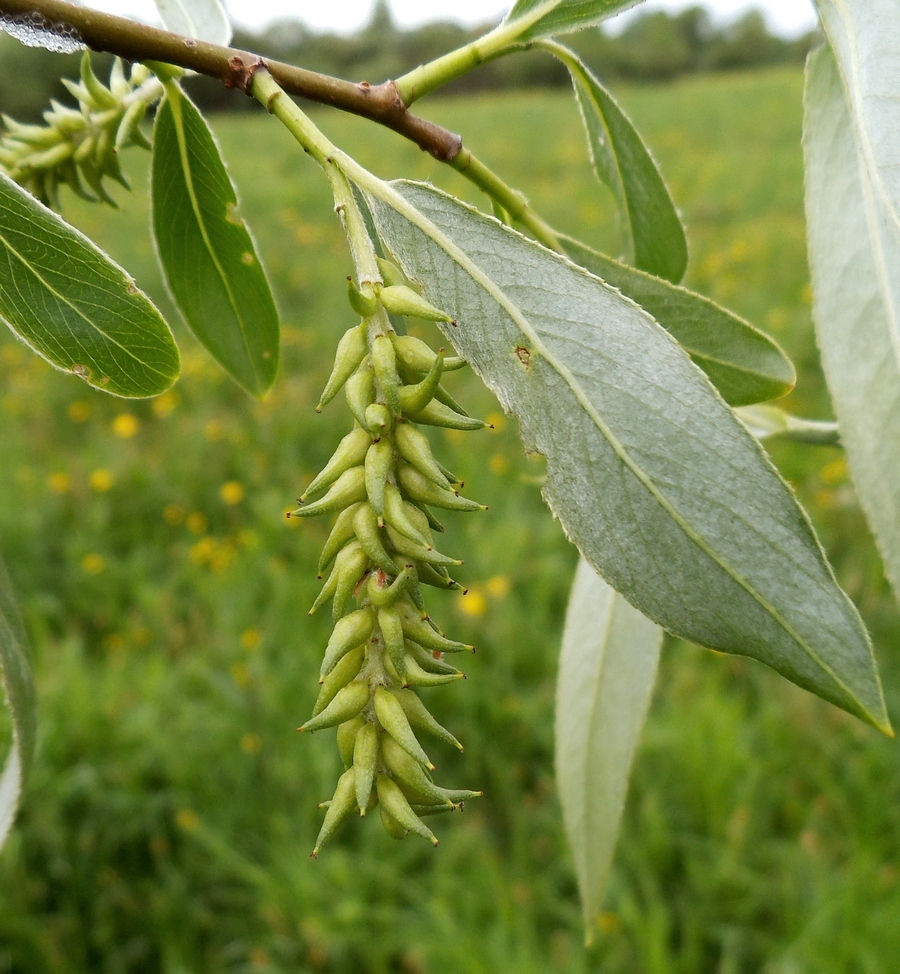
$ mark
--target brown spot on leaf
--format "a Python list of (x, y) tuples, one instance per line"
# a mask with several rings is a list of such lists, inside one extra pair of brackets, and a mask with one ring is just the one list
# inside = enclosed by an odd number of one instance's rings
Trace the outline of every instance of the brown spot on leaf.
[(519, 361), (526, 370), (526, 371), (530, 371), (531, 367), (531, 350), (523, 346), (517, 346), (515, 349), (515, 354)]

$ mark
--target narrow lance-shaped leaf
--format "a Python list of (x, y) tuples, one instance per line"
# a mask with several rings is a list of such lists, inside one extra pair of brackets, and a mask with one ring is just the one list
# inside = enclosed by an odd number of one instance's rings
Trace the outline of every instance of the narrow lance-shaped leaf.
[(629, 250), (624, 262), (657, 276), (676, 283), (682, 279), (688, 262), (687, 243), (681, 221), (662, 176), (638, 132), (611, 95), (573, 52), (554, 42), (544, 41), (540, 45), (563, 62), (569, 70), (587, 135), (590, 154), (597, 177), (610, 188), (616, 200), (629, 240)]
[(520, 422), (524, 443), (547, 457), (546, 497), (568, 534), (596, 570), (646, 616), (678, 635), (711, 648), (760, 659), (793, 681), (888, 731), (889, 727), (870, 642), (856, 610), (836, 582), (806, 516), (757, 443), (675, 341), (647, 313), (580, 268), (431, 187), (408, 183), (386, 185), (359, 170), (380, 232), (408, 275), (426, 283), (426, 296), (459, 323), (441, 329)]
[(566, 833), (573, 853), (583, 909), (587, 945), (591, 944), (602, 906), (624, 806), (631, 766), (653, 692), (663, 632), (607, 585), (583, 558), (579, 563), (567, 611), (557, 685), (555, 758), (557, 779)]
[(738, 316), (695, 292), (617, 262), (568, 237), (562, 237), (563, 245), (574, 260), (644, 308), (677, 340), (718, 389), (727, 402), (735, 407), (782, 397), (792, 389), (796, 378), (793, 365), (775, 341)]
[(171, 386), (179, 374), (179, 354), (170, 330), (156, 308), (136, 286), (131, 278), (92, 242), (0, 172), (0, 319), (32, 348), (54, 366), (79, 376), (96, 388), (122, 397), (144, 397), (159, 394)]
[(271, 386), (277, 373), (279, 350), (279, 315), (251, 234), (237, 212), (237, 197), (211, 131), (193, 103), (172, 83), (157, 114), (153, 140), (152, 177), (153, 228), (159, 256), (171, 294), (195, 335), (227, 372), (250, 393), (261, 397)]
[(521, 41), (568, 33), (597, 25), (613, 13), (634, 5), (640, 0), (518, 0), (504, 19), (504, 26), (514, 27), (518, 23), (522, 23), (522, 31), (515, 39)]
[(820, 446), (841, 446), (838, 424), (832, 422), (809, 420), (794, 416), (777, 407), (769, 405), (752, 405), (736, 409), (735, 413), (758, 440), (780, 439)]
[(229, 44), (232, 38), (232, 28), (221, 0), (155, 0), (157, 9), (166, 29), (175, 33), (216, 44), (225, 45)]
[(36, 701), (32, 673), (27, 654), (27, 639), (23, 623), (16, 604), (5, 565), (0, 559), (0, 678), (12, 719), (13, 736), (11, 749), (0, 777), (0, 847), (2, 847), (14, 820), (24, 782), (32, 763), (36, 733)]
[(806, 203), (816, 331), (825, 372), (855, 488), (878, 545), (895, 594), (900, 598), (900, 104), (896, 81), (900, 74), (900, 6), (879, 1), (863, 3), (819, 3), (820, 10), (838, 65), (828, 49), (811, 56), (808, 66), (805, 121)]

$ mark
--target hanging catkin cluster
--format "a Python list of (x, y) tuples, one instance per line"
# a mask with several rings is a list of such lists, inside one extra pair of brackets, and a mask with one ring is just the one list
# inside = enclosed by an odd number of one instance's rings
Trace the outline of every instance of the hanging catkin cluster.
[(127, 76), (120, 60), (114, 59), (108, 87), (96, 78), (89, 55), (86, 51), (81, 63), (81, 78), (78, 83), (63, 78), (63, 83), (78, 102), (78, 108), (70, 108), (54, 100), (43, 116), (46, 126), (23, 124), (3, 115), (5, 131), (0, 138), (0, 168), (45, 204), (59, 210), (59, 187), (66, 184), (79, 196), (90, 201), (101, 201), (115, 207), (115, 203), (103, 182), (107, 177), (130, 189), (119, 163), (119, 150), (130, 145), (150, 146), (140, 130), (140, 123), (149, 108), (163, 93), (162, 83), (142, 64), (134, 65)]
[(421, 818), (454, 809), (481, 793), (438, 787), (431, 778), (433, 767), (416, 734), (424, 733), (463, 749), (457, 740), (432, 717), (413, 689), (443, 685), (464, 675), (444, 660), (444, 654), (474, 651), (474, 647), (444, 637), (425, 612), (421, 585), (458, 589), (447, 568), (461, 563), (435, 549), (432, 530), (443, 530), (430, 508), (466, 511), (485, 509), (458, 494), (459, 481), (435, 459), (417, 423), (470, 431), (486, 424), (467, 415), (441, 386), (442, 373), (465, 366), (461, 358), (446, 358), (418, 339), (394, 332), (387, 312), (449, 322), (450, 318), (428, 303), (392, 263), (378, 261), (386, 285), (360, 292), (350, 283), (351, 304), (363, 316), (360, 324), (347, 331), (339, 343), (335, 364), (318, 408), (324, 406), (343, 388), (356, 424), (323, 470), (308, 487), (294, 516), (339, 514), (318, 563), (320, 575), (334, 563), (311, 612), (331, 598), (335, 625), (320, 668), (321, 689), (311, 717), (299, 730), (313, 731), (336, 726), (338, 747), (346, 769), (327, 808), (313, 856), (352, 811), (363, 815), (377, 805), (386, 831), (398, 840), (413, 831), (437, 844), (437, 839)]

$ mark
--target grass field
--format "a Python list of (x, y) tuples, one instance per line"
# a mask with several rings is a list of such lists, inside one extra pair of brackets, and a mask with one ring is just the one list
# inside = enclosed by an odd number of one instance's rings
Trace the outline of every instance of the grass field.
[[(185, 357), (184, 377), (173, 391), (151, 402), (127, 403), (96, 394), (52, 370), (7, 337), (0, 340), (0, 539), (33, 639), (40, 698), (41, 744), (20, 821), (0, 859), (0, 972), (339, 974), (588, 974), (890, 974), (900, 958), (900, 767), (896, 745), (754, 664), (670, 642), (637, 766), (598, 946), (585, 952), (578, 901), (552, 779), (552, 723), (555, 659), (575, 554), (540, 500), (541, 461), (523, 458), (516, 431), (497, 414), (497, 432), (438, 437), (442, 457), (490, 508), (488, 514), (449, 518), (446, 550), (464, 552), (468, 597), (435, 594), (430, 609), (445, 630), (479, 643), (464, 683), (429, 693), (435, 714), (466, 743), (465, 755), (436, 754), (444, 783), (484, 789), (485, 797), (438, 825), (442, 845), (391, 841), (376, 822), (350, 823), (315, 863), (308, 856), (340, 763), (328, 733), (306, 739), (293, 731), (310, 712), (328, 620), (305, 615), (317, 589), (314, 563), (327, 526), (282, 518), (350, 421), (342, 404), (313, 413), (337, 337), (353, 320), (342, 294), (349, 263), (319, 172), (272, 120), (262, 115), (215, 123), (274, 282), (284, 320), (284, 368), (265, 404), (244, 398), (176, 324)], [(791, 407), (820, 418), (828, 411), (811, 333), (802, 208), (799, 73), (777, 72), (623, 90), (620, 97), (653, 148), (687, 222), (692, 255), (688, 282), (768, 328), (792, 354), (802, 377)], [(528, 195), (550, 222), (601, 246), (616, 247), (612, 208), (590, 174), (575, 108), (560, 94), (435, 102), (432, 113)], [(874, 632), (892, 714), (900, 714), (900, 629), (837, 450), (801, 448), (776, 457), (808, 505), (841, 577)], [(118, 214), (73, 205), (67, 215), (109, 249), (168, 311), (146, 230), (145, 157), (131, 159), (137, 189)], [(381, 175), (426, 178), (480, 202), (455, 175), (367, 123), (321, 114), (328, 135)], [(498, 406), (471, 376), (454, 385), (473, 413), (498, 414)]]

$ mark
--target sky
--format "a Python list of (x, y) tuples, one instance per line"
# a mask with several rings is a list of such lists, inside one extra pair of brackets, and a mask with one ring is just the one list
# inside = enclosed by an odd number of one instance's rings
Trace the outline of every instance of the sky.
[[(278, 17), (294, 16), (316, 29), (351, 32), (367, 21), (374, 0), (247, 0), (225, 0), (234, 21), (253, 27), (258, 27)], [(814, 25), (815, 19), (811, 0), (758, 0), (754, 3), (743, 0), (650, 0), (639, 5), (639, 10), (654, 9), (677, 10), (701, 1), (721, 19), (730, 20), (753, 5), (763, 9), (772, 28), (788, 35), (797, 34)], [(481, 23), (500, 18), (512, 2), (504, 3), (497, 0), (390, 0), (395, 19), (406, 27), (437, 19), (453, 19), (469, 23)], [(158, 21), (153, 0), (80, 0), (86, 5), (151, 22)]]

